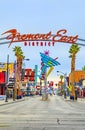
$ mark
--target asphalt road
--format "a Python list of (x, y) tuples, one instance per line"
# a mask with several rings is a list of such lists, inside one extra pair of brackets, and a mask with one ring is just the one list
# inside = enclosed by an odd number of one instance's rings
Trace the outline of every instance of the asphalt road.
[(29, 99), (21, 102), (18, 102), (1, 106), (0, 107), (0, 130), (85, 130), (85, 103), (69, 101), (65, 101), (62, 97), (56, 96), (49, 96), (49, 99), (46, 101), (42, 101), (42, 98), (39, 96), (32, 96), (34, 97), (29, 97)]

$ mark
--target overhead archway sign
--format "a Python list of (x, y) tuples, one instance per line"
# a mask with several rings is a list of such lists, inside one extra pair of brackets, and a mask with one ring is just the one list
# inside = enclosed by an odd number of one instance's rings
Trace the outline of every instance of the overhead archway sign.
[(67, 30), (65, 29), (58, 30), (55, 34), (52, 34), (52, 31), (50, 31), (47, 33), (43, 34), (39, 33), (33, 34), (32, 33), (26, 34), (21, 34), (21, 33), (16, 30), (18, 29), (10, 29), (12, 30), (8, 30), (5, 32), (1, 34), (6, 36), (5, 37), (5, 38), (0, 39), (0, 40), (5, 39), (8, 41), (6, 42), (2, 42), (5, 43), (9, 43), (8, 47), (10, 47), (12, 43), (17, 42), (24, 42), (24, 45), (27, 46), (27, 45), (30, 46), (48, 46), (46, 45), (50, 46), (54, 46), (56, 44), (54, 43), (60, 42), (72, 44), (75, 44), (78, 39), (78, 35), (72, 36), (68, 36), (67, 34)]

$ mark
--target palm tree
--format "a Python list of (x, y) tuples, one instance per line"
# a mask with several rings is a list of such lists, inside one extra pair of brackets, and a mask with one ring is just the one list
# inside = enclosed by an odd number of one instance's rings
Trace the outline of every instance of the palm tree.
[(16, 70), (16, 77), (15, 86), (14, 90), (15, 88), (14, 92), (15, 90), (14, 95), (16, 99), (17, 94), (16, 96), (16, 86), (18, 86), (18, 96), (20, 92), (20, 83), (21, 79), (22, 67), (22, 61), (25, 57), (23, 54), (23, 52), (21, 48), (22, 47), (16, 46), (13, 48), (13, 50), (15, 53), (16, 59), (17, 57), (16, 65), (17, 63)]
[(61, 86), (61, 94), (63, 94), (63, 81), (62, 81), (64, 77), (63, 75), (60, 75), (61, 83), (60, 82)]
[(80, 47), (76, 44), (72, 44), (72, 46), (71, 46), (69, 51), (70, 55), (69, 58), (71, 58), (71, 72), (75, 71), (75, 64), (76, 54), (80, 51)]
[(21, 73), (22, 69), (22, 61), (25, 57), (23, 54), (23, 52), (21, 48), (22, 47), (17, 46), (16, 45), (14, 49), (13, 47), (13, 51), (15, 52), (15, 55), (17, 59), (17, 65), (18, 71), (20, 71)]
[(64, 77), (63, 75), (60, 75), (61, 83), (62, 85), (62, 81)]
[(76, 55), (80, 50), (80, 46), (79, 48), (78, 44), (72, 44), (72, 47), (71, 45), (69, 52), (70, 54), (69, 58), (71, 58), (71, 67), (72, 79), (71, 83), (72, 87), (72, 93), (74, 97), (75, 100), (75, 94), (74, 81), (74, 77), (75, 65)]
[(85, 66), (84, 67), (83, 65), (82, 70), (85, 71)]

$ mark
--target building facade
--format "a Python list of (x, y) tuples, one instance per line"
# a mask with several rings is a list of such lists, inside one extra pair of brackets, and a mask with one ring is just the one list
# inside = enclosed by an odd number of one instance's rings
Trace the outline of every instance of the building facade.
[(79, 70), (78, 70), (71, 72), (69, 75), (69, 84), (74, 83), (74, 86), (79, 85), (79, 86), (84, 85), (85, 75), (85, 71)]

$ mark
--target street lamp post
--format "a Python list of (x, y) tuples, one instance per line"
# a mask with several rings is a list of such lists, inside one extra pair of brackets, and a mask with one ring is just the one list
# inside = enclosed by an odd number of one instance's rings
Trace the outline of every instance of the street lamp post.
[(47, 86), (47, 80), (46, 73), (47, 75), (47, 70), (46, 68), (45, 75), (44, 83), (45, 85), (45, 89), (46, 101), (48, 99)]
[(40, 78), (40, 95), (42, 95), (42, 80)]
[(13, 95), (13, 101), (15, 101), (16, 97), (16, 70), (17, 64), (15, 60), (14, 65), (14, 82)]
[(5, 102), (8, 102), (8, 73), (9, 61), (9, 53), (7, 56), (7, 67), (6, 80), (6, 97)]
[(28, 59), (24, 59), (22, 60), (22, 69), (25, 69), (26, 65), (25, 67), (25, 63), (23, 63), (23, 61), (29, 61), (31, 59), (26, 58)]
[(66, 81), (67, 74), (60, 71), (56, 71), (59, 73), (62, 73), (64, 76), (64, 98), (66, 98), (67, 85), (67, 79)]
[[(22, 80), (25, 74), (25, 66), (26, 68), (25, 63), (23, 63), (22, 65), (22, 69), (21, 78), (22, 76), (21, 80)], [(31, 59), (28, 58), (27, 59), (23, 59), (24, 62), (24, 60), (28, 61)]]
[(29, 61), (31, 59), (23, 59), (22, 64), (22, 69), (21, 76), (21, 80), (24, 80), (25, 70), (26, 66), (24, 62), (23, 63), (24, 60)]

